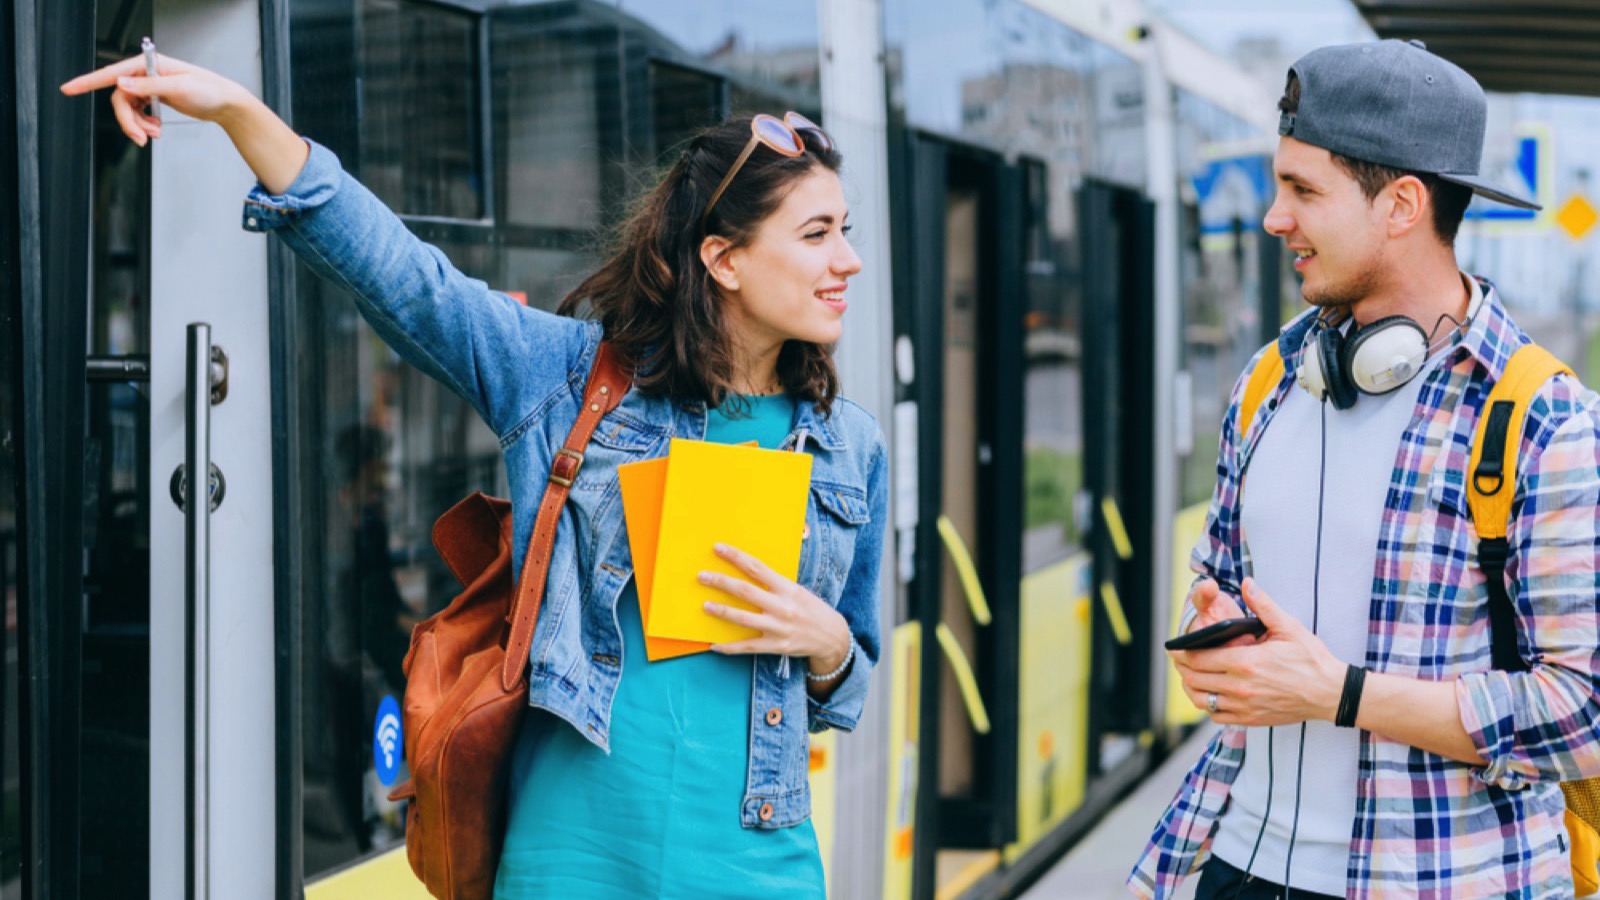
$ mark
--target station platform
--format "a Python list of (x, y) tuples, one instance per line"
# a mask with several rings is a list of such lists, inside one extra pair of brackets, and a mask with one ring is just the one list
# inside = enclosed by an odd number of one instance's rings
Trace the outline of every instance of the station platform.
[[(1181, 745), (1172, 752), (1163, 764), (1110, 812), (1054, 866), (1020, 896), (1026, 900), (1121, 900), (1130, 896), (1124, 886), (1124, 881), (1156, 822), (1172, 798), (1185, 774), (1193, 765), (1217, 729), (1208, 723), (1199, 728)], [(1189, 879), (1175, 896), (1175, 900), (1190, 900), (1199, 879)]]

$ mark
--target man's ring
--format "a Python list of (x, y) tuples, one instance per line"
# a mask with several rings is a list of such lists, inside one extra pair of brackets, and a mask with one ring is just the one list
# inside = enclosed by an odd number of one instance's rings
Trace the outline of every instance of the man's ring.
[(1210, 713), (1215, 715), (1218, 711), (1218, 703), (1219, 699), (1218, 694), (1213, 692), (1208, 694), (1207, 699), (1207, 706)]

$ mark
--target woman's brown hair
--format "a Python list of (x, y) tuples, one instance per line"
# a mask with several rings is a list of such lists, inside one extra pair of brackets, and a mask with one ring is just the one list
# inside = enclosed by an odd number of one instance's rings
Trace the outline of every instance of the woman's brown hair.
[[(788, 158), (764, 146), (756, 148), (702, 223), (706, 204), (751, 137), (751, 118), (740, 116), (697, 134), (654, 188), (643, 196), (619, 228), (610, 257), (561, 301), (557, 312), (572, 317), (587, 301), (604, 328), (605, 335), (635, 369), (635, 385), (647, 394), (720, 406), (735, 391), (733, 351), (727, 329), (728, 313), (721, 292), (700, 258), (700, 248), (706, 235), (722, 235), (736, 247), (750, 242), (763, 220), (774, 212), (797, 181), (819, 167), (838, 173), (842, 160), (837, 151), (807, 146), (804, 153)], [(776, 372), (784, 391), (827, 412), (839, 392), (831, 345), (788, 340), (780, 351)]]

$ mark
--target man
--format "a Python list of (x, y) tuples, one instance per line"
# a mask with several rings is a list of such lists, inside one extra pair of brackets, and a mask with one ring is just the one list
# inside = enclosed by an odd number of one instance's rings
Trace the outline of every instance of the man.
[(1199, 574), (1182, 626), (1187, 631), (1243, 614), (1241, 602), (1268, 627), (1263, 638), (1240, 637), (1221, 648), (1171, 653), (1189, 699), (1225, 727), (1187, 778), (1128, 880), (1138, 896), (1166, 896), (1189, 872), (1202, 867), (1198, 897), (1571, 897), (1560, 781), (1600, 774), (1600, 617), (1595, 600), (1600, 547), (1600, 397), (1565, 374), (1543, 384), (1529, 409), (1517, 466), (1507, 578), (1525, 672), (1492, 671), (1485, 584), (1464, 488), (1472, 442), (1486, 395), (1515, 349), (1526, 342), (1488, 281), (1459, 273), (1452, 244), (1471, 193), (1532, 208), (1477, 178), (1486, 119), (1483, 91), (1468, 74), (1413, 42), (1385, 41), (1317, 50), (1293, 64), (1281, 106), (1276, 198), (1263, 223), (1293, 251), (1310, 309), (1285, 328), (1276, 344), (1286, 369), (1240, 434), (1241, 400), (1257, 359), (1239, 380), (1222, 434), (1217, 487), (1192, 565)]

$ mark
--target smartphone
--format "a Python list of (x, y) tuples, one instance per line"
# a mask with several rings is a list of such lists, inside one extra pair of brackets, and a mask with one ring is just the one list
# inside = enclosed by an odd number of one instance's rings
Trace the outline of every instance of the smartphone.
[(1243, 635), (1263, 636), (1267, 629), (1260, 619), (1253, 617), (1241, 617), (1222, 621), (1198, 630), (1177, 636), (1165, 642), (1164, 646), (1168, 650), (1191, 650), (1212, 648), (1226, 643), (1236, 637)]

